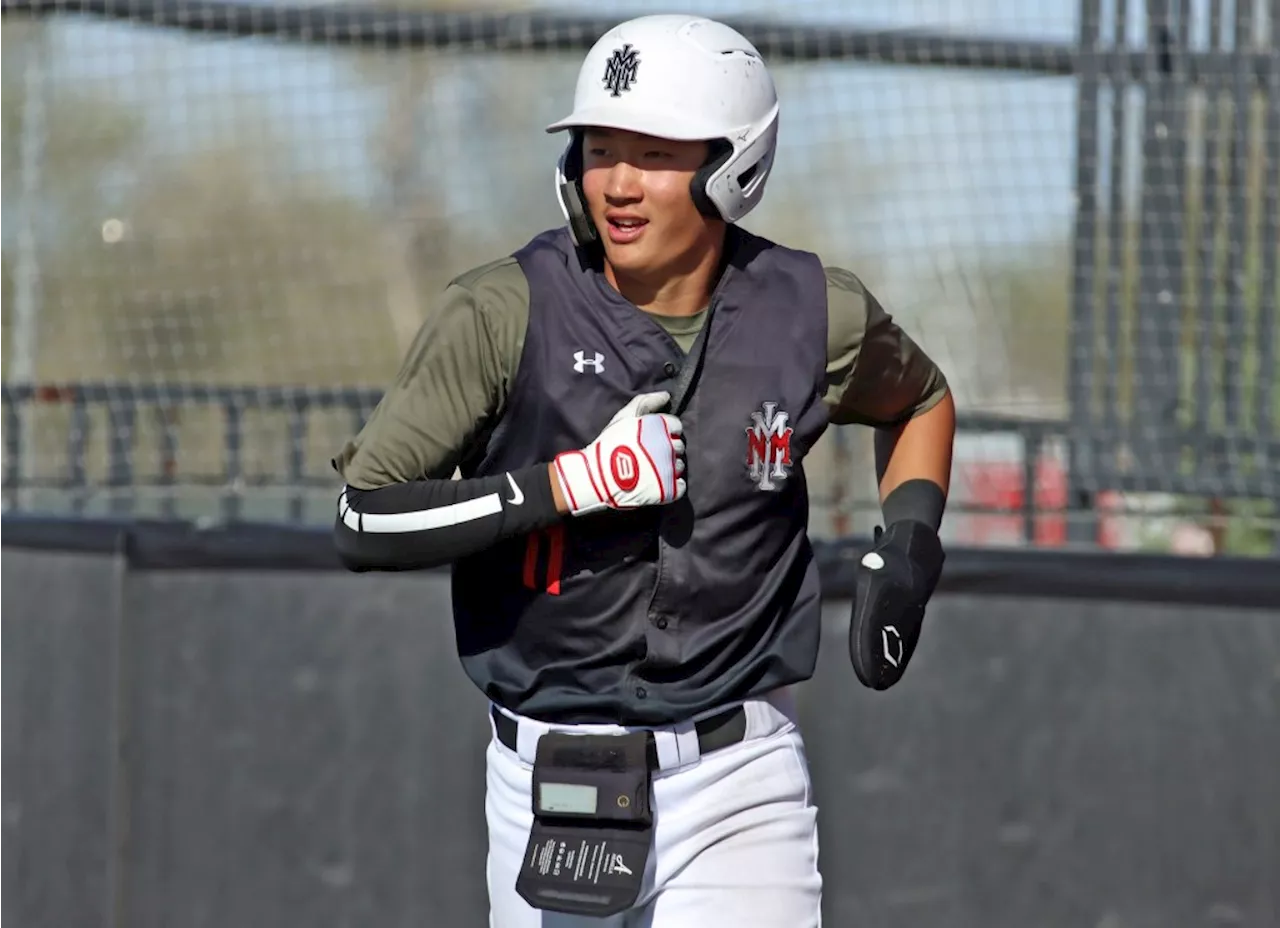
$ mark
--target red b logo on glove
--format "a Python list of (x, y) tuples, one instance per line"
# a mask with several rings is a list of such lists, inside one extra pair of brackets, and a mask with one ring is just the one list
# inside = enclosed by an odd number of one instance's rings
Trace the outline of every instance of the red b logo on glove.
[(624, 492), (629, 492), (637, 486), (639, 479), (639, 468), (638, 461), (633, 451), (627, 447), (618, 447), (612, 453), (610, 463), (612, 475), (619, 488)]

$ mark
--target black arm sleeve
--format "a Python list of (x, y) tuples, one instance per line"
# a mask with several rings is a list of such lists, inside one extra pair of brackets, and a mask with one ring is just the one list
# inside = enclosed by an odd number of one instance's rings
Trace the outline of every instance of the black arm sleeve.
[(562, 517), (555, 505), (547, 464), (539, 464), (500, 475), (464, 480), (422, 479), (363, 491), (347, 486), (339, 497), (333, 538), (342, 563), (351, 571), (392, 571), (434, 568), (485, 549), (503, 539), (522, 535), (558, 522)]

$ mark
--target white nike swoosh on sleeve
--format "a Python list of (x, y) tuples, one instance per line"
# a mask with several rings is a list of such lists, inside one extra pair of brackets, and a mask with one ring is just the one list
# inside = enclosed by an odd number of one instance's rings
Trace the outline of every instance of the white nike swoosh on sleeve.
[(518, 486), (509, 471), (506, 475), (512, 490), (512, 495), (507, 501), (512, 505), (521, 505), (524, 500), (524, 494)]

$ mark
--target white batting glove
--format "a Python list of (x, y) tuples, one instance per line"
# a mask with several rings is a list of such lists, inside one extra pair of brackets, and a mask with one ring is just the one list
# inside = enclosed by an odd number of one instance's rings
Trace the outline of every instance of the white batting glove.
[(636, 396), (614, 416), (597, 438), (584, 449), (560, 453), (554, 460), (562, 491), (573, 515), (582, 515), (602, 509), (628, 509), (670, 503), (682, 497), (686, 491), (684, 451), (681, 422), (673, 415), (656, 413), (670, 401), (668, 392), (656, 392)]

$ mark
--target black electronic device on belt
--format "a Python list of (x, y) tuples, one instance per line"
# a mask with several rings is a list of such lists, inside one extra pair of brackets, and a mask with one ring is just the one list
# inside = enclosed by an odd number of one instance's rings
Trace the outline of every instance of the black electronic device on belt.
[(548, 732), (538, 740), (532, 777), (533, 826), (515, 889), (531, 906), (543, 910), (599, 917), (620, 913), (636, 904), (650, 853), (653, 825), (651, 801), (652, 765), (656, 752), (654, 737), (648, 730), (624, 734), (597, 735)]

